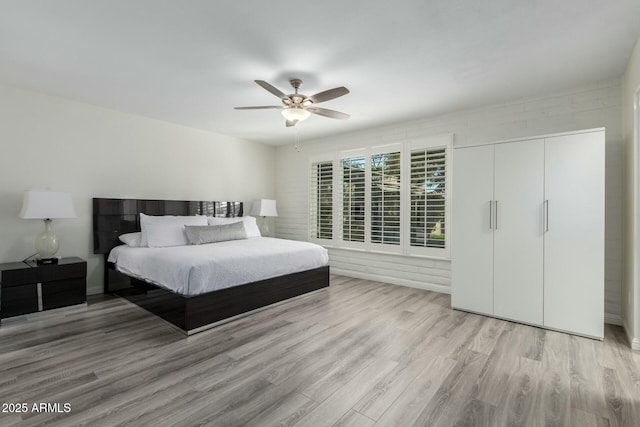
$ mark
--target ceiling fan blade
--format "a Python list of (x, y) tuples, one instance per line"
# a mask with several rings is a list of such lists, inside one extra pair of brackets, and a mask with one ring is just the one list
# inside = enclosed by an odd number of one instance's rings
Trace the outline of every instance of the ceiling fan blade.
[(284, 107), (280, 106), (251, 106), (249, 107), (234, 107), (234, 109), (239, 110), (245, 110), (264, 109), (281, 109)]
[(349, 119), (351, 115), (333, 110), (316, 107), (307, 107), (306, 110), (312, 113), (323, 116), (336, 119), (345, 120)]
[(269, 92), (273, 94), (281, 99), (289, 99), (289, 97), (284, 93), (270, 84), (264, 81), (260, 80), (255, 80), (255, 84), (256, 83)]
[(294, 121), (288, 120), (286, 122), (286, 127), (291, 127), (295, 126), (298, 122), (297, 120), (292, 120)]
[(317, 103), (324, 102), (329, 100), (334, 99), (347, 94), (350, 93), (348, 89), (344, 87), (338, 87), (333, 89), (332, 89), (318, 93), (307, 98), (307, 100), (311, 100), (313, 103)]

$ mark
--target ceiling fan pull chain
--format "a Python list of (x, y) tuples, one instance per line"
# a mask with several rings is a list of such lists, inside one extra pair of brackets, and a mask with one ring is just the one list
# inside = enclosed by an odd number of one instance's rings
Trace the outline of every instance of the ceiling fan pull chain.
[(297, 152), (301, 152), (300, 142), (300, 138), (298, 128), (296, 128), (295, 133), (295, 138), (294, 147)]

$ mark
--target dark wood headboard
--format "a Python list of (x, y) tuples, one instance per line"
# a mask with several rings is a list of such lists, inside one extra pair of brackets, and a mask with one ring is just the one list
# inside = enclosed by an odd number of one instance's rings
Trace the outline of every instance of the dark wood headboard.
[(93, 198), (93, 230), (94, 254), (108, 254), (113, 247), (122, 244), (117, 238), (121, 234), (140, 231), (139, 213), (144, 213), (150, 215), (203, 215), (221, 217), (236, 217), (243, 216), (243, 202), (207, 201), (144, 200), (134, 199)]

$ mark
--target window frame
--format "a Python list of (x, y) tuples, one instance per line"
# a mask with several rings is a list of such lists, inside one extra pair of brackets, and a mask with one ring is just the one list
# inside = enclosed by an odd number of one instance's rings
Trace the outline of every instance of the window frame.
[(418, 247), (410, 245), (409, 237), (411, 220), (411, 210), (407, 208), (403, 229), (407, 234), (405, 242), (405, 254), (412, 256), (421, 256), (433, 258), (443, 258), (450, 259), (451, 247), (451, 215), (450, 208), (451, 204), (453, 167), (452, 169), (452, 151), (453, 135), (443, 135), (441, 136), (417, 139), (406, 142), (405, 168), (408, 178), (405, 182), (405, 194), (409, 199), (405, 203), (410, 203), (411, 181), (410, 183), (411, 165), (411, 155), (412, 151), (445, 148), (445, 154), (445, 240), (445, 248)]
[[(336, 168), (334, 156), (324, 155), (326, 156), (318, 156), (309, 158), (308, 176), (307, 183), (309, 191), (308, 195), (307, 236), (310, 242), (314, 242), (323, 246), (334, 246), (335, 232), (335, 201), (336, 183), (335, 168)], [(317, 210), (313, 212), (312, 188), (311, 188), (313, 173), (313, 165), (320, 163), (331, 163), (332, 167), (332, 224), (332, 239), (327, 239), (319, 238), (312, 235), (312, 229), (311, 222), (317, 217)], [(316, 192), (318, 191), (316, 187)]]
[[(338, 243), (338, 247), (368, 250), (368, 238), (370, 231), (369, 211), (370, 209), (370, 165), (368, 161), (368, 149), (356, 149), (338, 152), (336, 161), (334, 164), (334, 189), (338, 194), (334, 193), (334, 240)], [(350, 158), (363, 157), (365, 166), (364, 203), (364, 242), (348, 241), (343, 239), (343, 185), (342, 178), (343, 160)], [(338, 204), (336, 208), (336, 200)]]
[[(333, 162), (333, 197), (332, 239), (320, 239), (312, 237), (310, 222), (308, 229), (309, 240), (320, 245), (333, 248), (357, 250), (406, 256), (440, 259), (450, 259), (451, 249), (451, 205), (453, 166), (452, 158), (453, 134), (421, 137), (380, 145), (372, 145), (368, 147), (337, 151), (309, 157), (308, 170), (308, 182), (310, 186), (312, 174), (312, 164), (320, 162)], [(411, 152), (415, 150), (445, 148), (445, 248), (418, 247), (410, 246), (410, 235), (411, 213), (410, 205), (411, 179)], [(400, 245), (371, 242), (372, 203), (371, 198), (371, 159), (373, 155), (386, 154), (400, 151), (400, 178), (401, 182), (400, 205)], [(365, 234), (364, 242), (345, 241), (342, 237), (343, 201), (342, 159), (364, 156), (365, 162)], [(308, 221), (312, 221), (311, 205), (311, 188), (309, 185)]]
[(404, 184), (407, 178), (406, 173), (406, 169), (404, 165), (405, 149), (405, 144), (401, 143), (388, 144), (371, 147), (368, 151), (367, 161), (371, 170), (371, 157), (375, 155), (386, 154), (400, 152), (400, 183), (401, 187), (400, 194), (400, 244), (395, 245), (380, 243), (375, 243), (371, 241), (371, 205), (371, 171), (368, 173), (369, 181), (368, 187), (369, 191), (367, 217), (369, 225), (368, 242), (370, 251), (397, 254), (403, 254), (406, 241), (406, 237), (404, 219), (406, 212), (406, 196), (404, 188)]

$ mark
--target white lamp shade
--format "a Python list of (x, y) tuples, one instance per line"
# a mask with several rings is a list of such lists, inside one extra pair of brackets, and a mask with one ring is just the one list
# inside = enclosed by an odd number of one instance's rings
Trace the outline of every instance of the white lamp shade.
[(23, 205), (19, 217), (26, 219), (46, 219), (69, 218), (76, 218), (76, 214), (74, 208), (71, 193), (59, 191), (37, 190), (32, 190), (24, 192)]
[(303, 121), (310, 116), (310, 112), (304, 109), (295, 107), (290, 107), (282, 110), (281, 114), (289, 121), (296, 121), (300, 122)]
[(276, 208), (276, 200), (261, 199), (254, 201), (252, 206), (251, 215), (257, 216), (268, 217), (274, 217), (278, 216)]

